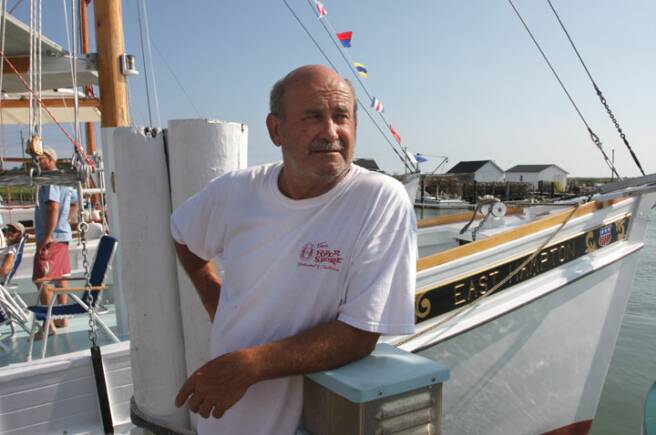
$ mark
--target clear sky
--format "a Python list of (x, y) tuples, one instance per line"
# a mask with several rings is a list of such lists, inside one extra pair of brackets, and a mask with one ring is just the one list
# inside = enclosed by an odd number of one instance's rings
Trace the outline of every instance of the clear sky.
[[(449, 157), (448, 168), (461, 160), (491, 159), (505, 169), (517, 164), (555, 163), (576, 176), (606, 176), (610, 174), (583, 125), (506, 0), (325, 0), (329, 21), (336, 31), (353, 31), (351, 58), (366, 65), (370, 76), (365, 80), (368, 90), (384, 103), (386, 116), (411, 152)], [(161, 0), (147, 2), (161, 120), (199, 117), (168, 68), (172, 69), (202, 117), (247, 123), (249, 127), (249, 165), (280, 159), (279, 150), (270, 143), (265, 126), (269, 90), (274, 81), (301, 64), (327, 63), (281, 0), (208, 0), (188, 2)], [(656, 2), (652, 0), (552, 0), (597, 82), (602, 89), (647, 173), (656, 171)], [(621, 176), (639, 175), (545, 0), (514, 0), (608, 153), (615, 147), (616, 163)], [(123, 2), (127, 52), (137, 55), (141, 76), (130, 80), (131, 112), (136, 125), (148, 124), (137, 17), (137, 0)], [(375, 158), (386, 171), (402, 172), (401, 163), (366, 115), (360, 112), (356, 157)], [(287, 0), (342, 73), (354, 79), (305, 0)], [(44, 33), (66, 47), (61, 2), (45, 2)], [(26, 17), (26, 1), (15, 11), (17, 16)], [(59, 147), (67, 146), (59, 135), (49, 141)], [(438, 162), (438, 158), (422, 165), (430, 172)], [(359, 96), (365, 95), (356, 82)]]

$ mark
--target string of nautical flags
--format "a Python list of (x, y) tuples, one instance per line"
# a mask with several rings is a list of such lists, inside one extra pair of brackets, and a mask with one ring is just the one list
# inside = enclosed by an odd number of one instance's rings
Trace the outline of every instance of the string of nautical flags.
[(402, 139), (400, 135), (386, 118), (384, 114), (385, 109), (381, 100), (377, 97), (371, 94), (362, 79), (366, 79), (370, 73), (364, 63), (353, 61), (347, 50), (352, 47), (353, 31), (346, 31), (336, 32), (327, 17), (328, 11), (324, 3), (320, 0), (307, 0), (309, 5), (314, 9), (321, 23), (349, 67), (351, 71), (367, 95), (370, 103), (370, 108), (374, 110), (380, 117), (402, 152), (399, 156), (407, 166), (411, 166), (414, 170), (418, 169), (418, 165), (419, 161), (416, 154), (409, 153), (402, 144)]

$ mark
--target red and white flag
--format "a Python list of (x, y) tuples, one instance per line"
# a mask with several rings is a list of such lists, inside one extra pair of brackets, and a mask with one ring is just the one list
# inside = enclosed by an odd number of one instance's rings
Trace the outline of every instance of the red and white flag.
[(323, 4), (323, 3), (317, 0), (315, 0), (315, 4), (316, 8), (319, 18), (323, 17), (327, 15), (327, 10)]
[(371, 107), (377, 112), (382, 113), (384, 109), (383, 106), (382, 102), (375, 97), (373, 97)]
[(391, 133), (396, 140), (398, 144), (401, 144), (401, 138), (397, 131), (393, 128), (391, 124), (389, 124), (389, 129)]

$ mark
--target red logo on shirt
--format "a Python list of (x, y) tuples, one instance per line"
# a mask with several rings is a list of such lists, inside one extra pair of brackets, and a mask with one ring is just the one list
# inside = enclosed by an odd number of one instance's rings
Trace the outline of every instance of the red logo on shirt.
[(327, 242), (321, 242), (317, 243), (306, 243), (302, 248), (300, 252), (298, 266), (310, 267), (320, 269), (339, 271), (343, 260), (341, 250), (337, 249), (330, 249), (330, 248)]

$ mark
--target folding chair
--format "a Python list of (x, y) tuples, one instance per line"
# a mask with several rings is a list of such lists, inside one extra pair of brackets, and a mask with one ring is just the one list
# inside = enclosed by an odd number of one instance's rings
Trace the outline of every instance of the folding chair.
[(29, 334), (30, 330), (27, 325), (29, 312), (27, 309), (27, 305), (21, 297), (15, 292), (16, 286), (11, 286), (11, 281), (21, 263), (26, 242), (29, 236), (25, 234), (19, 242), (19, 244), (12, 268), (2, 284), (0, 282), (0, 325), (9, 325), (11, 329), (11, 337), (15, 334), (14, 324), (16, 323), (21, 327)]
[[(43, 321), (45, 326), (42, 349), (41, 358), (45, 357), (50, 324), (50, 320), (66, 319), (81, 315), (92, 316), (94, 321), (116, 342), (120, 341), (95, 311), (100, 291), (108, 287), (103, 284), (118, 243), (117, 239), (110, 236), (105, 235), (100, 239), (89, 278), (90, 291), (84, 286), (56, 288), (52, 288), (53, 296), (49, 305), (37, 305), (27, 307), (34, 315), (34, 320), (31, 328), (28, 359), (31, 360), (33, 344), (39, 321)], [(46, 284), (63, 281), (84, 281), (85, 277), (60, 277), (38, 280), (37, 284), (41, 284), (40, 291), (45, 291)], [(74, 303), (55, 305), (56, 295), (62, 293), (69, 294)], [(81, 298), (74, 292), (84, 292)]]

